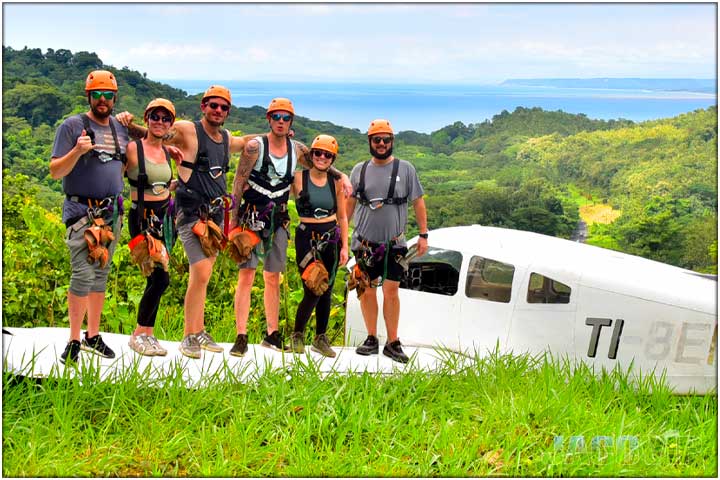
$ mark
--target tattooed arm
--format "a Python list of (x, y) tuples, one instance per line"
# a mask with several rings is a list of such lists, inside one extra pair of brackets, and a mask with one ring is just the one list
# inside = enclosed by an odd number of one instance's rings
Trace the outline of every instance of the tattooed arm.
[[(244, 146), (241, 153), (233, 183), (232, 193), (235, 197), (238, 204), (247, 185), (247, 181), (254, 166), (257, 161), (259, 153), (259, 145), (257, 140), (253, 138), (248, 141)], [(236, 208), (231, 212), (230, 227), (233, 228), (237, 225), (238, 217), (237, 219), (238, 209)]]

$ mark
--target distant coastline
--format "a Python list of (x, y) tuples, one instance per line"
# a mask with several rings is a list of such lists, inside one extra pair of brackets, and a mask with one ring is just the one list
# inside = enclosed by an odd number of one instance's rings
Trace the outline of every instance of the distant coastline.
[(537, 107), (550, 111), (560, 110), (602, 120), (625, 119), (637, 122), (671, 117), (698, 109), (717, 105), (717, 96), (712, 92), (699, 91), (708, 87), (710, 80), (618, 79), (512, 79), (501, 83), (478, 85), (456, 84), (391, 84), (344, 82), (323, 83), (313, 82), (271, 82), (228, 80), (164, 80), (158, 80), (192, 94), (202, 93), (211, 83), (223, 84), (231, 90), (234, 104), (241, 107), (266, 106), (272, 97), (283, 96), (292, 99), (299, 114), (310, 119), (329, 121), (335, 124), (364, 131), (373, 118), (389, 118), (397, 130), (430, 133), (459, 121), (467, 125), (481, 123), (504, 111), (513, 111), (518, 107), (532, 108)]
[(542, 79), (509, 79), (504, 81), (499, 85), (510, 86), (525, 86), (571, 88), (610, 89), (659, 91), (676, 92), (691, 92), (712, 94), (716, 95), (716, 79), (695, 79), (691, 78), (677, 79), (645, 78), (589, 78), (585, 79), (571, 78), (544, 78)]

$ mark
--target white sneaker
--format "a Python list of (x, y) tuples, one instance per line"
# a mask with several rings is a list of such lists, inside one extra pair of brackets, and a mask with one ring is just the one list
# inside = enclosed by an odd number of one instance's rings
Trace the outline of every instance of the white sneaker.
[(147, 337), (154, 350), (154, 355), (159, 356), (163, 356), (167, 355), (168, 352), (153, 335)]
[(128, 343), (131, 349), (141, 355), (150, 356), (156, 355), (155, 350), (147, 335), (145, 333), (136, 336), (132, 334)]

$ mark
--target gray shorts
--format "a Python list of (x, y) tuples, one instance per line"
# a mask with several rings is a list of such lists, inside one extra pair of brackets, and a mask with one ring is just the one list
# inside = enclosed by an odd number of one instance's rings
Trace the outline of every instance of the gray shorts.
[[(290, 236), (289, 231), (281, 226), (277, 228), (273, 237), (273, 242), (269, 252), (266, 252), (263, 271), (274, 273), (285, 271), (287, 256), (287, 249)], [(244, 263), (238, 265), (240, 269), (256, 269), (259, 264), (260, 259), (258, 255), (258, 250), (263, 248), (263, 242), (261, 241), (252, 252), (250, 260)]]
[(88, 248), (84, 235), (90, 224), (87, 217), (66, 228), (65, 241), (70, 254), (71, 272), (69, 291), (77, 296), (84, 297), (91, 292), (105, 292), (108, 277), (112, 263), (112, 258), (121, 234), (123, 216), (119, 215), (113, 226), (113, 232), (115, 239), (108, 245), (109, 255), (108, 262), (104, 268), (100, 268), (98, 261), (92, 264), (87, 262)]
[[(190, 265), (211, 257), (207, 257), (203, 251), (198, 237), (192, 232), (192, 228), (198, 221), (193, 221), (177, 227), (177, 235), (180, 239), (182, 243)], [(182, 217), (182, 213), (178, 211), (177, 218), (178, 223)]]

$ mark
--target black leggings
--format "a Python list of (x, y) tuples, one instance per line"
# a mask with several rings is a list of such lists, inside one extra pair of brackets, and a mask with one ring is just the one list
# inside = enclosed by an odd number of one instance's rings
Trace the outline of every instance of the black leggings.
[[(154, 327), (161, 298), (163, 294), (169, 285), (169, 273), (164, 271), (163, 267), (156, 267), (148, 278), (145, 289), (138, 306), (137, 323), (143, 327)], [(167, 201), (144, 201), (144, 209), (148, 212), (152, 209), (161, 222), (158, 227), (160, 232), (162, 232), (162, 223), (167, 205)], [(141, 233), (138, 210), (135, 202), (133, 202), (133, 208), (130, 209), (129, 218), (129, 223), (130, 237), (132, 238)]]
[[(316, 311), (316, 334), (318, 335), (326, 333), (328, 325), (331, 306), (331, 299), (334, 281), (334, 273), (337, 269), (339, 254), (339, 242), (337, 243), (328, 243), (326, 248), (321, 252), (320, 257), (331, 278), (328, 289), (321, 296), (317, 296), (303, 283), (304, 296), (297, 308), (294, 332), (303, 333), (313, 311)], [(318, 235), (335, 229), (336, 222), (317, 224), (301, 224), (296, 228), (295, 233), (296, 259), (301, 276), (305, 269), (299, 266), (307, 253), (311, 251), (311, 245), (312, 231)]]

